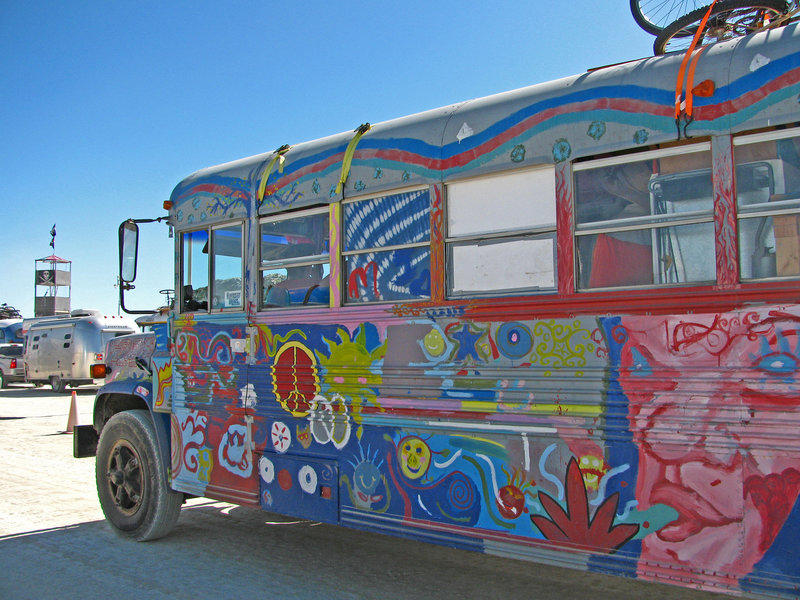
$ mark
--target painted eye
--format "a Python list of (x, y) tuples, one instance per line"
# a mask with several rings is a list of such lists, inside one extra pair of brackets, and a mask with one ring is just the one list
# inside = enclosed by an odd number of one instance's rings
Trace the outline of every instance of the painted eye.
[(652, 369), (647, 359), (636, 347), (631, 348), (631, 359), (632, 363), (630, 370), (632, 375), (647, 376), (652, 376), (653, 374)]
[(798, 370), (798, 360), (795, 356), (784, 353), (774, 353), (762, 357), (755, 366), (761, 371), (774, 376), (787, 376)]

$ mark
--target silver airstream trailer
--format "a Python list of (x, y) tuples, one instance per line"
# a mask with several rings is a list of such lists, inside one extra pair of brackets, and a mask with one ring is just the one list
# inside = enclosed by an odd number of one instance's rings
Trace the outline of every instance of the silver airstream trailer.
[(92, 365), (103, 363), (107, 341), (113, 338), (139, 332), (139, 327), (131, 318), (123, 316), (105, 316), (100, 311), (89, 309), (76, 309), (68, 315), (24, 320), (23, 326), (25, 341), (24, 357), (26, 381), (37, 384), (50, 384), (54, 391), (63, 391), (67, 385), (73, 387), (94, 383)]

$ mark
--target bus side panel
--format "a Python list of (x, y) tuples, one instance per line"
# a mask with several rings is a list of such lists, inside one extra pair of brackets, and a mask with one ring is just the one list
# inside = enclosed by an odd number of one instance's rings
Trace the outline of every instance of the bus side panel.
[(290, 456), (272, 452), (265, 452), (258, 458), (260, 502), (263, 510), (309, 519), (338, 524), (339, 520), (338, 466), (336, 461)]
[[(266, 509), (330, 521), (332, 513), (320, 508), (323, 473), (338, 468), (340, 521), (347, 525), (551, 563), (675, 583), (690, 578), (710, 588), (732, 589), (764, 580), (798, 582), (789, 534), (800, 526), (796, 505), (800, 486), (800, 444), (791, 433), (800, 423), (796, 394), (800, 347), (800, 308), (792, 306), (725, 313), (668, 317), (643, 316), (507, 321), (470, 319), (467, 310), (458, 317), (436, 318), (435, 311), (406, 322), (389, 319), (334, 325), (259, 325), (250, 385), (261, 504)], [(299, 508), (298, 499), (309, 500), (309, 512)]]

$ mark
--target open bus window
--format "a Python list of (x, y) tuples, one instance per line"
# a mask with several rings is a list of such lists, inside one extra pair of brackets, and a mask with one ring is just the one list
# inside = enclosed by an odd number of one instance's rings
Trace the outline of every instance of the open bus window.
[(706, 282), (714, 282), (716, 275), (710, 147), (707, 143), (666, 151), (653, 151), (631, 156), (619, 156), (575, 165), (575, 191), (576, 237), (580, 289)]
[[(205, 311), (209, 309), (220, 310), (230, 309), (239, 310), (243, 308), (243, 244), (242, 223), (233, 224), (185, 233), (181, 235), (181, 251), (182, 273), (181, 304), (183, 312)], [(213, 284), (208, 288), (213, 275)]]
[(741, 280), (760, 279), (774, 277), (797, 277), (800, 273), (800, 131), (793, 129), (741, 137), (734, 140), (734, 157), (736, 165), (736, 180), (740, 272)]
[(448, 292), (450, 296), (476, 296), (494, 293), (516, 293), (524, 291), (553, 291), (556, 285), (556, 241), (555, 174), (552, 166), (455, 182), (447, 185), (447, 236)]
[(261, 308), (272, 308), (314, 306), (330, 306), (330, 286), (329, 282), (330, 268), (329, 225), (328, 208), (323, 208), (264, 221), (260, 225), (260, 256)]
[(345, 203), (343, 207), (344, 244), (342, 253), (345, 261), (347, 302), (405, 301), (430, 298), (430, 190), (426, 188)]

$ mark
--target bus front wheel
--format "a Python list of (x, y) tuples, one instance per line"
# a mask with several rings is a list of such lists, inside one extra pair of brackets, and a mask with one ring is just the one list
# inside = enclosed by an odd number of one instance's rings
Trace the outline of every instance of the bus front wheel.
[(170, 489), (167, 480), (167, 471), (158, 449), (155, 431), (149, 412), (145, 410), (133, 410), (119, 413), (111, 417), (102, 430), (98, 443), (96, 459), (96, 480), (99, 499), (104, 515), (118, 534), (139, 541), (149, 541), (165, 536), (170, 532), (178, 518), (184, 495)]

